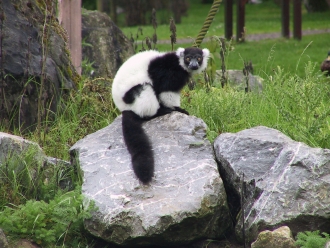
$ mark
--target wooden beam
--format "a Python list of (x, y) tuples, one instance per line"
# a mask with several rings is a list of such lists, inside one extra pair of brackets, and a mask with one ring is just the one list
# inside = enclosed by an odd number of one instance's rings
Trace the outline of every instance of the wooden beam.
[(286, 38), (289, 38), (290, 36), (290, 31), (289, 27), (290, 19), (290, 1), (288, 0), (281, 0), (281, 12), (282, 30), (282, 36)]
[(246, 0), (237, 0), (237, 25), (236, 40), (239, 41), (244, 41), (245, 39), (244, 29), (245, 25), (245, 4)]
[(302, 36), (302, 21), (301, 0), (293, 0), (293, 12), (294, 22), (293, 33), (293, 37), (296, 39), (301, 40)]
[(225, 37), (228, 41), (229, 40), (232, 38), (233, 34), (233, 0), (225, 0), (224, 3), (224, 8), (225, 14), (224, 12), (225, 20)]
[(81, 21), (82, 23), (81, 16), (81, 0), (59, 0), (59, 22), (66, 30), (68, 34), (69, 42), (69, 47), (71, 55), (72, 62), (76, 69), (79, 74), (81, 74), (82, 49), (81, 40), (81, 32), (82, 26)]

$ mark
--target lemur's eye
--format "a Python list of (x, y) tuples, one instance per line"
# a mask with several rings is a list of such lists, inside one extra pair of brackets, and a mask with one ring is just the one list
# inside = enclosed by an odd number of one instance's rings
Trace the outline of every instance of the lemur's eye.
[(199, 57), (197, 59), (199, 63), (201, 61), (201, 57)]
[(190, 62), (190, 57), (186, 57), (186, 61), (189, 62)]

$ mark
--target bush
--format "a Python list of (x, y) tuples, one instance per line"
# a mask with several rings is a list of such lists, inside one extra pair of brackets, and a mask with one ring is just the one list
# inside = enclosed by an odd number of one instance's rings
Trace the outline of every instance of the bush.
[(295, 244), (302, 248), (322, 248), (325, 246), (326, 242), (330, 240), (330, 235), (323, 232), (321, 235), (319, 230), (315, 230), (317, 231), (313, 231), (299, 232), (297, 235), (297, 242), (296, 240)]
[(20, 205), (13, 208), (8, 207), (2, 212), (0, 212), (0, 226), (8, 237), (12, 239), (21, 238), (32, 240), (43, 247), (54, 247), (54, 244), (70, 247), (77, 247), (77, 243), (81, 242), (84, 236), (83, 223), (83, 219), (90, 217), (90, 209), (84, 209), (82, 205), (83, 198), (79, 191), (72, 191), (64, 194), (59, 194), (52, 200), (47, 203), (44, 201), (28, 200), (25, 205)]

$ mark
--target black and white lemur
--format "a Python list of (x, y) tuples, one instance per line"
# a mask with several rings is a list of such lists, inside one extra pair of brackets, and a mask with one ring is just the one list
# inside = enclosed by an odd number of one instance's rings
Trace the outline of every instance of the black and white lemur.
[(115, 104), (122, 113), (122, 127), (124, 139), (128, 150), (131, 156), (133, 168), (135, 174), (143, 184), (148, 184), (152, 179), (154, 172), (154, 159), (152, 145), (142, 127), (143, 122), (159, 116), (164, 115), (173, 111), (178, 111), (187, 114), (189, 113), (180, 107), (180, 91), (186, 84), (193, 73), (199, 73), (206, 69), (209, 53), (209, 49), (189, 48), (179, 48), (174, 52), (168, 52), (164, 53), (152, 50), (138, 53), (127, 60), (119, 69), (113, 81), (112, 90), (112, 96)]

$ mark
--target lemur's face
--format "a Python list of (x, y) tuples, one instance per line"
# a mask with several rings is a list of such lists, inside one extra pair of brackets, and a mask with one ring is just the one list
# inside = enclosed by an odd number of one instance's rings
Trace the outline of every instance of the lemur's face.
[(198, 70), (202, 64), (203, 60), (203, 54), (202, 50), (195, 48), (186, 48), (184, 52), (184, 63), (188, 69), (193, 70), (191, 71)]
[(192, 48), (178, 48), (176, 52), (176, 56), (177, 55), (179, 59), (179, 63), (182, 68), (192, 74), (199, 73), (206, 69), (207, 65), (207, 63), (210, 53), (208, 49), (202, 49), (194, 47), (190, 47)]

